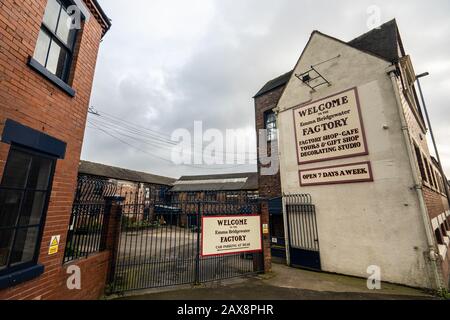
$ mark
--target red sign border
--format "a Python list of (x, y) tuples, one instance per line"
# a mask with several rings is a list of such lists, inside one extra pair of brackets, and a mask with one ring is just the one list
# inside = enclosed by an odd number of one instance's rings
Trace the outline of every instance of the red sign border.
[[(316, 186), (323, 185), (346, 184), (352, 183), (373, 182), (374, 180), (372, 168), (371, 163), (370, 161), (364, 161), (362, 162), (352, 163), (322, 167), (299, 170), (299, 178), (300, 186), (303, 187)], [(369, 177), (368, 179), (346, 180), (331, 182), (327, 182), (317, 183), (306, 184), (302, 183), (302, 181), (301, 174), (308, 171), (312, 171), (324, 169), (329, 169), (334, 168), (345, 167), (357, 165), (361, 165), (362, 164), (366, 164), (368, 165), (369, 173)]]
[[(202, 218), (201, 244), (200, 253), (200, 257), (207, 257), (224, 256), (242, 253), (258, 253), (263, 252), (263, 243), (262, 222), (261, 215), (259, 214), (247, 214), (245, 215), (209, 215), (207, 216), (203, 215)], [(255, 216), (260, 218), (260, 245), (261, 249), (257, 250), (242, 251), (234, 252), (230, 252), (219, 254), (214, 254), (204, 255), (203, 253), (204, 233), (204, 219), (213, 218), (229, 218), (229, 217), (233, 218), (244, 217), (255, 217)]]

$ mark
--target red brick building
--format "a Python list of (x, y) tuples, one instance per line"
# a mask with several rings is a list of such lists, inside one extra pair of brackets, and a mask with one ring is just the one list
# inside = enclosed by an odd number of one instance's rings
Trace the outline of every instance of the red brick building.
[[(98, 290), (96, 284), (104, 282), (91, 270), (100, 270), (104, 264), (106, 252), (77, 264), (84, 270), (86, 285), (84, 290), (73, 292), (65, 291), (67, 272), (63, 262), (64, 248), (77, 178), (77, 174), (97, 56), (101, 40), (112, 24), (96, 0), (41, 0), (27, 1), (5, 0), (0, 3), (0, 182), (0, 299), (47, 299), (70, 298), (96, 298), (102, 290)], [(49, 247), (53, 236), (59, 236), (58, 252), (50, 254)]]
[[(259, 194), (261, 197), (269, 199), (270, 226), (272, 254), (274, 258), (278, 257), (284, 259), (285, 255), (284, 224), (281, 203), (281, 199), (282, 195), (279, 165), (276, 174), (271, 174), (267, 175), (262, 173), (262, 168), (271, 166), (273, 164), (264, 165), (258, 160), (258, 176)], [(267, 82), (258, 92), (254, 97), (255, 109), (255, 125), (257, 133), (261, 130), (267, 130), (267, 144), (266, 148), (268, 157), (271, 157), (272, 144), (278, 143), (276, 128), (276, 115), (273, 109), (275, 109), (286, 85), (290, 78), (292, 72), (288, 72), (280, 76)], [(258, 133), (257, 140), (258, 156), (263, 146)]]
[[(270, 132), (270, 129), (276, 129), (276, 116), (273, 110), (277, 105), (286, 84), (290, 77), (292, 72), (288, 72), (266, 83), (254, 97), (255, 107), (256, 131), (266, 129)], [(281, 196), (281, 185), (279, 172), (274, 175), (261, 175), (261, 168), (264, 167), (259, 161), (258, 166), (259, 192), (262, 197), (273, 198)], [(268, 131), (268, 144), (267, 148), (268, 152), (268, 156), (270, 156), (271, 144), (277, 142), (276, 134), (272, 134)], [(261, 147), (258, 135), (258, 155)]]

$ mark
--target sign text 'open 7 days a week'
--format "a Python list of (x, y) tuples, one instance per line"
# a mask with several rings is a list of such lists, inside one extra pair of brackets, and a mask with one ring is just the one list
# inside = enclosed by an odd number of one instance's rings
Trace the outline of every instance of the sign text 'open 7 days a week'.
[(294, 109), (294, 120), (298, 163), (300, 167), (299, 173), (301, 186), (309, 186), (373, 181), (372, 169), (369, 161), (353, 161), (337, 165), (317, 166), (311, 168), (309, 164), (327, 161), (359, 157), (368, 155), (368, 150), (357, 87), (347, 90), (319, 100), (301, 105)]

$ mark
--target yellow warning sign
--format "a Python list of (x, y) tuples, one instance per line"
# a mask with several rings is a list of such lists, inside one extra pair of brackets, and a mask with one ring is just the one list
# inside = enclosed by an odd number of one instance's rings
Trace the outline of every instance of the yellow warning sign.
[(57, 253), (58, 251), (60, 239), (60, 236), (58, 235), (56, 236), (52, 236), (49, 247), (49, 255), (52, 255)]
[(263, 231), (263, 234), (269, 234), (269, 225), (267, 224), (263, 224), (263, 229), (262, 227)]

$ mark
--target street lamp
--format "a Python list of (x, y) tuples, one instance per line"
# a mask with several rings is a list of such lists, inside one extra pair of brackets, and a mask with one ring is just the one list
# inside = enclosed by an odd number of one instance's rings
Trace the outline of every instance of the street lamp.
[(415, 76), (417, 77), (416, 78), (421, 98), (422, 102), (422, 105), (426, 116), (427, 122), (432, 140), (435, 152), (439, 166), (439, 169), (444, 183), (444, 187), (448, 202), (450, 207), (450, 199), (448, 187), (448, 182), (442, 167), (442, 162), (441, 162), (439, 154), (435, 140), (431, 124), (429, 117), (428, 112), (424, 98), (421, 86), (420, 81), (419, 79), (427, 76), (430, 74), (427, 72)]

